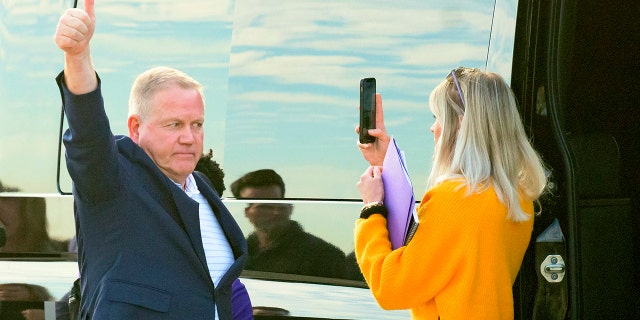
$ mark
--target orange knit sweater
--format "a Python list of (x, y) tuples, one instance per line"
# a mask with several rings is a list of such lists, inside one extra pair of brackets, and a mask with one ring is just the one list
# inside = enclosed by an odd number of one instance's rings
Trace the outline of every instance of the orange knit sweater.
[[(410, 309), (413, 319), (514, 319), (512, 287), (530, 239), (533, 225), (533, 217), (525, 222), (517, 223), (507, 219), (507, 209), (499, 200), (493, 188), (470, 195), (460, 181), (447, 181), (429, 190), (424, 196), (418, 211), (420, 224), (412, 240), (408, 245), (392, 251), (384, 218), (380, 215), (373, 215), (367, 219), (358, 219), (355, 228), (355, 252), (361, 270), (377, 302), (383, 309)], [(533, 201), (521, 201), (520, 205), (526, 213), (533, 215)]]

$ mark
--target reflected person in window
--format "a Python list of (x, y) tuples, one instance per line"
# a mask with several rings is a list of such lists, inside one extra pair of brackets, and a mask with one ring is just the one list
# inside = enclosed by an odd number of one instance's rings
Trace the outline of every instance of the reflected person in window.
[[(19, 252), (48, 253), (61, 252), (66, 251), (66, 242), (51, 239), (47, 230), (48, 226), (46, 212), (46, 203), (44, 198), (40, 197), (25, 197), (21, 196), (11, 197), (0, 197), (0, 226), (5, 230), (5, 242), (0, 245), (0, 252)], [(19, 188), (4, 186), (0, 181), (0, 192), (18, 192)]]
[[(291, 219), (293, 205), (285, 203), (250, 203), (245, 209), (245, 215), (254, 226), (255, 230), (247, 239), (249, 251), (246, 270), (266, 271), (293, 274), (325, 277), (342, 278), (344, 274), (345, 255), (340, 249), (320, 238), (304, 231), (299, 223)], [(234, 196), (239, 199), (246, 198), (283, 199), (285, 195), (285, 184), (280, 175), (271, 169), (261, 169), (246, 174), (231, 184), (231, 189)]]
[(54, 301), (53, 297), (45, 287), (36, 284), (20, 283), (2, 283), (0, 286), (0, 319), (5, 320), (45, 320), (44, 306), (43, 301)]
[(433, 165), (428, 181), (428, 188), (417, 211), (420, 223), (411, 241), (405, 246), (392, 250), (386, 226), (386, 208), (383, 203), (384, 187), (381, 175), (383, 162), (390, 139), (384, 126), (381, 95), (376, 95), (376, 129), (368, 130), (376, 139), (374, 143), (357, 145), (370, 166), (361, 177), (358, 186), (363, 200), (366, 204), (355, 226), (355, 252), (360, 269), (380, 306), (385, 309), (411, 309), (412, 319), (514, 319), (512, 287), (531, 237), (534, 215), (534, 203), (545, 189), (546, 179), (541, 160), (528, 141), (517, 109), (515, 96), (505, 81), (497, 74), (476, 69), (460, 68), (452, 71), (431, 93), (429, 101), (435, 121), (431, 128), (435, 141)]

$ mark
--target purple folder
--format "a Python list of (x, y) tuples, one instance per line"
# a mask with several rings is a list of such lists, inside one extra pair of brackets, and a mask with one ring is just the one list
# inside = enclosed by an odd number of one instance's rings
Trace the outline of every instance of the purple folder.
[(418, 221), (417, 214), (415, 208), (415, 201), (413, 189), (405, 163), (404, 154), (398, 147), (394, 138), (391, 138), (383, 164), (382, 178), (384, 185), (384, 203), (388, 210), (387, 226), (392, 247), (392, 249), (396, 249), (407, 244), (411, 238), (417, 227)]

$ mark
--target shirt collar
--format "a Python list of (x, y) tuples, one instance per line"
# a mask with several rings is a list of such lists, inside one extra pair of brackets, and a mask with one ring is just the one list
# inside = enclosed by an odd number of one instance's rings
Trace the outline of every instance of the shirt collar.
[[(194, 177), (193, 178), (193, 174), (190, 174), (187, 178), (185, 184), (185, 188), (184, 190), (186, 194), (190, 197), (197, 194), (201, 194), (197, 186), (197, 184)], [(173, 182), (179, 187), (182, 191), (182, 186), (178, 183)]]

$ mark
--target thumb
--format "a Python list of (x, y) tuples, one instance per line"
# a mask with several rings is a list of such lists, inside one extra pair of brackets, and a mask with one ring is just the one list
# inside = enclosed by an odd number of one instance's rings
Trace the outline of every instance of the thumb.
[(94, 0), (85, 0), (84, 3), (84, 7), (86, 12), (93, 21), (95, 19), (94, 6)]

